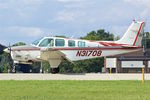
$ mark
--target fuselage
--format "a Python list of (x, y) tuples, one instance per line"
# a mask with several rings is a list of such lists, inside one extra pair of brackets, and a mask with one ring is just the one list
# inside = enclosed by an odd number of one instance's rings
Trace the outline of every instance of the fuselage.
[[(11, 53), (12, 59), (18, 63), (37, 62), (42, 60), (46, 60), (50, 59), (61, 58), (56, 56), (59, 56), (54, 53), (59, 53), (56, 51), (62, 51), (60, 52), (64, 54), (60, 55), (63, 57), (63, 56), (67, 58), (71, 61), (75, 61), (87, 59), (100, 57), (113, 55), (125, 53), (135, 51), (139, 49), (135, 48), (127, 48), (121, 47), (125, 45), (126, 44), (120, 44), (116, 43), (113, 41), (93, 41), (77, 39), (64, 38), (54, 37), (45, 37), (35, 41), (30, 45), (21, 46), (13, 47), (11, 49)], [(52, 52), (47, 53), (43, 53), (42, 51), (46, 51), (44, 50), (48, 50)], [(4, 51), (9, 52), (8, 48)], [(42, 53), (42, 57), (41, 55)]]

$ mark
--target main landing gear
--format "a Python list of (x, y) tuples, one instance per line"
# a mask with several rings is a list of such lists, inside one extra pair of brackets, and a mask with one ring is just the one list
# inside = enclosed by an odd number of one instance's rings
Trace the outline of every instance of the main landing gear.
[(59, 67), (55, 68), (52, 68), (50, 69), (52, 74), (55, 74), (59, 73)]

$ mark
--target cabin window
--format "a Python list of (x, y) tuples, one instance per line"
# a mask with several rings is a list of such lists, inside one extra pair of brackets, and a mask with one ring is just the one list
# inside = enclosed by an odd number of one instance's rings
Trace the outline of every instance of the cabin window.
[(78, 47), (85, 47), (85, 42), (79, 41), (78, 42)]
[(39, 46), (42, 47), (52, 47), (54, 44), (54, 40), (52, 39), (44, 39), (40, 44)]
[(71, 47), (75, 47), (75, 41), (71, 40), (68, 40), (68, 46)]
[(65, 40), (63, 39), (56, 39), (55, 41), (55, 45), (58, 46), (65, 46)]

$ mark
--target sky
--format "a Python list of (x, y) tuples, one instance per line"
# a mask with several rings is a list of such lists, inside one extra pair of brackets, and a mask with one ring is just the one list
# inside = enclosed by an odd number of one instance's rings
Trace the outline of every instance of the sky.
[(13, 44), (17, 42), (24, 42), (28, 44), (37, 39), (41, 37), (48, 36), (64, 35), (68, 37), (78, 38), (82, 36), (84, 36), (89, 32), (95, 30), (95, 31), (99, 29), (105, 29), (105, 31), (115, 34), (117, 36), (122, 36), (125, 32), (134, 19), (141, 21), (145, 21), (146, 23), (145, 31), (150, 31), (150, 8), (149, 3), (150, 5), (150, 0), (0, 0), (0, 44), (8, 45), (9, 43)]

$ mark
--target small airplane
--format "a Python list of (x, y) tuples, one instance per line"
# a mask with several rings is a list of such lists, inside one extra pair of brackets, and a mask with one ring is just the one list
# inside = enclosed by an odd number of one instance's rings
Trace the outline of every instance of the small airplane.
[(88, 59), (115, 55), (127, 53), (136, 51), (141, 49), (142, 47), (141, 45), (142, 35), (144, 32), (145, 21), (136, 21), (134, 20), (128, 29), (120, 40), (114, 41), (95, 41), (76, 39), (69, 38), (51, 37), (44, 37), (37, 40), (32, 43), (33, 44), (23, 46), (9, 47), (4, 50), (5, 52), (10, 53), (11, 56), (15, 64), (19, 63), (20, 64), (32, 64), (33, 62), (48, 61), (50, 65), (51, 69), (51, 73), (58, 73), (59, 71), (59, 65), (64, 59), (70, 61), (70, 62)]

